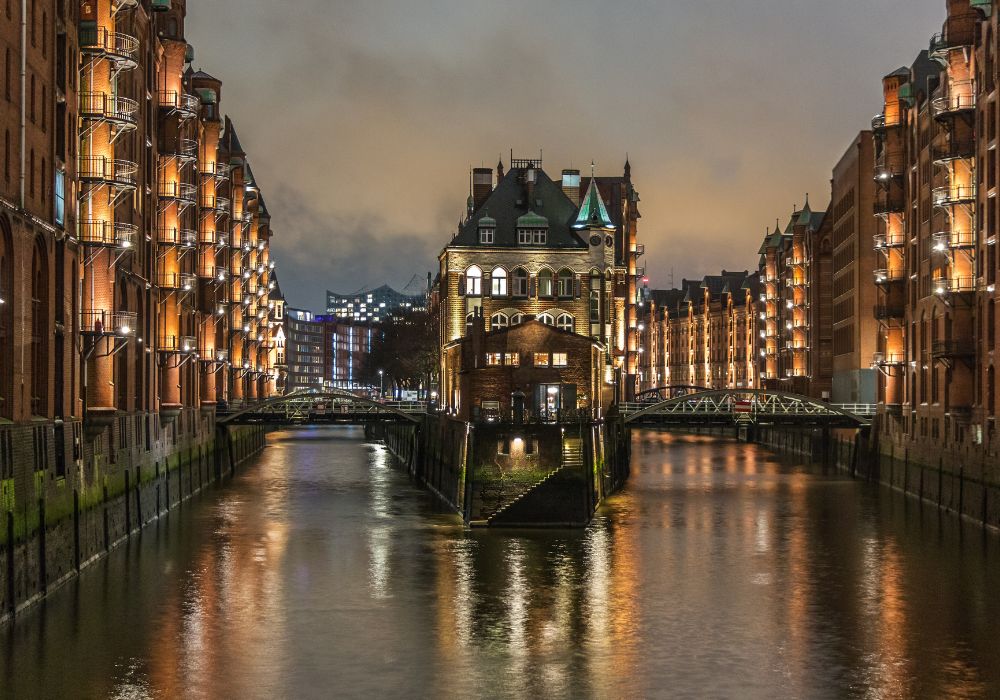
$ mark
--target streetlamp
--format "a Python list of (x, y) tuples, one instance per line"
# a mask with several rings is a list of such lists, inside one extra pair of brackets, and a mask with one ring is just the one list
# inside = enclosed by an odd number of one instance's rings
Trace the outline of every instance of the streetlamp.
[(383, 377), (384, 371), (381, 369), (379, 369), (378, 372), (380, 380), (380, 389), (379, 394), (380, 398), (384, 398), (383, 385)]

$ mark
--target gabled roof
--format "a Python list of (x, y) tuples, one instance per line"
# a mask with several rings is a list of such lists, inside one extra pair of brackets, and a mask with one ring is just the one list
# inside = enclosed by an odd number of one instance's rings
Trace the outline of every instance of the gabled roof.
[(614, 230), (615, 226), (611, 219), (597, 186), (596, 180), (592, 176), (589, 188), (580, 208), (573, 227), (577, 229), (596, 228), (610, 230)]
[(274, 283), (274, 287), (269, 291), (269, 300), (275, 301), (276, 300), (284, 300), (284, 296), (281, 290), (276, 270), (271, 270), (270, 281)]
[(573, 231), (571, 225), (575, 220), (578, 207), (563, 193), (561, 185), (554, 183), (542, 169), (534, 169), (535, 181), (529, 201), (528, 190), (522, 179), (528, 174), (523, 168), (513, 168), (502, 178), (489, 196), (462, 225), (448, 247), (477, 247), (481, 246), (479, 233), (480, 223), (484, 218), (489, 219), (487, 226), (495, 226), (494, 241), (489, 247), (518, 247), (517, 229), (520, 221), (527, 221), (532, 226), (548, 226), (545, 248), (587, 248), (587, 244)]

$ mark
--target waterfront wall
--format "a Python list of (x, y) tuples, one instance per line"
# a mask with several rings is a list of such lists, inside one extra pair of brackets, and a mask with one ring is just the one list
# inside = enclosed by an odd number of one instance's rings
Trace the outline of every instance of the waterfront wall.
[(120, 415), (108, 429), (93, 439), (87, 439), (82, 422), (0, 425), (0, 558), (0, 623), (37, 601), (145, 526), (221, 477), (232, 473), (239, 464), (258, 453), (264, 444), (264, 430), (257, 425), (217, 431), (214, 412), (187, 409), (169, 424), (162, 424), (157, 414)]
[(977, 521), (986, 526), (1000, 527), (1000, 460), (969, 449), (916, 447), (903, 441), (878, 440), (879, 432), (873, 429), (874, 440), (853, 431), (830, 431), (824, 439), (823, 431), (760, 429), (756, 441), (781, 453), (797, 455), (838, 469), (851, 475), (887, 486), (951, 513)]

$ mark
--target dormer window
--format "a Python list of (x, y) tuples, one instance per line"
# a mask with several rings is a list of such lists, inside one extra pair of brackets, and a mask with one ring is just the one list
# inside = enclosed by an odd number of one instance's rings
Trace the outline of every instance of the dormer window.
[(485, 244), (492, 245), (495, 240), (495, 229), (491, 228), (480, 228), (480, 243)]
[(518, 245), (526, 245), (542, 246), (546, 245), (547, 241), (548, 220), (544, 217), (531, 211), (518, 218), (517, 225)]

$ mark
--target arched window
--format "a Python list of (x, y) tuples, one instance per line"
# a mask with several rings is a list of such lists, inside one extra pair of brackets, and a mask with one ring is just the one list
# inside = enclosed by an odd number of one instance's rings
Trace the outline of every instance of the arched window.
[(543, 269), (538, 274), (538, 290), (537, 294), (538, 298), (551, 298), (554, 294), (553, 273), (547, 269)]
[(552, 315), (548, 313), (543, 313), (536, 318), (541, 322), (546, 325), (553, 326), (555, 325), (555, 321)]
[(523, 268), (516, 268), (511, 275), (511, 292), (514, 297), (527, 297), (528, 293), (528, 272)]
[(556, 321), (556, 326), (561, 330), (573, 332), (575, 325), (574, 318), (569, 314), (564, 313), (559, 316)]
[(465, 335), (470, 337), (473, 327), (473, 321), (475, 317), (475, 313), (470, 313), (466, 315), (465, 324)]
[(482, 270), (479, 266), (473, 265), (466, 271), (466, 295), (469, 296), (477, 297), (482, 295)]
[(558, 281), (558, 296), (562, 298), (568, 298), (574, 296), (574, 276), (572, 271), (568, 269), (564, 269), (559, 272)]
[(13, 363), (9, 360), (13, 355), (12, 317), (14, 304), (12, 299), (13, 279), (12, 239), (7, 219), (3, 216), (0, 220), (0, 357), (5, 358), (0, 364), (0, 417), (13, 420)]
[(508, 288), (508, 279), (507, 272), (505, 269), (498, 267), (493, 270), (491, 277), (492, 281), (491, 288), (491, 295), (494, 297), (502, 297), (507, 296)]
[(47, 258), (43, 240), (39, 237), (35, 242), (32, 264), (31, 293), (32, 328), (31, 343), (31, 413), (36, 416), (46, 416), (48, 403), (48, 338), (51, 332), (48, 314), (48, 269)]
[(501, 312), (493, 315), (490, 320), (490, 330), (493, 332), (509, 327), (510, 323), (509, 317)]
[(510, 325), (513, 326), (519, 325), (523, 323), (525, 318), (523, 313), (518, 312), (512, 315), (510, 319)]

